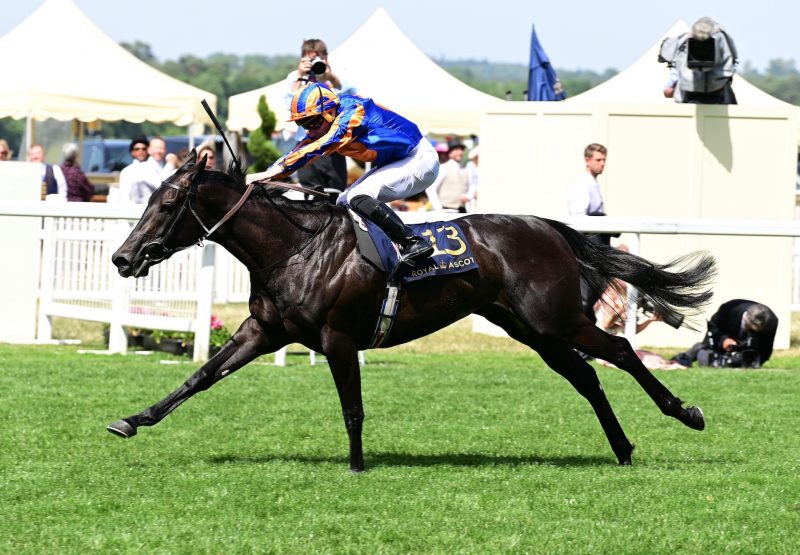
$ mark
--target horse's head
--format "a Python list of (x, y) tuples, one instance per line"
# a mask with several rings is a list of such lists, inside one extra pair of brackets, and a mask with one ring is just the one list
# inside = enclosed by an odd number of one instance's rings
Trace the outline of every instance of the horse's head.
[(193, 217), (192, 198), (196, 196), (198, 184), (195, 180), (207, 162), (205, 156), (198, 162), (194, 150), (186, 163), (164, 182), (150, 197), (147, 207), (138, 223), (123, 244), (112, 256), (112, 261), (123, 277), (139, 277), (147, 275), (150, 267), (170, 257), (176, 252), (196, 244), (203, 236), (203, 229), (197, 217)]

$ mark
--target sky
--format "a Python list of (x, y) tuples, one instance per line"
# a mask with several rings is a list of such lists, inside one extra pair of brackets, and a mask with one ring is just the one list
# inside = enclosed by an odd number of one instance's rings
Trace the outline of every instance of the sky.
[[(150, 44), (158, 60), (174, 59), (186, 53), (203, 57), (215, 52), (238, 54), (296, 54), (305, 38), (322, 38), (331, 51), (344, 41), (379, 7), (383, 7), (406, 35), (428, 56), (450, 60), (471, 59), (528, 64), (531, 25), (535, 25), (540, 41), (556, 68), (572, 70), (583, 69), (602, 71), (611, 67), (620, 71), (636, 60), (680, 18), (690, 24), (703, 15), (716, 19), (735, 40), (741, 62), (763, 71), (774, 58), (794, 59), (800, 69), (800, 42), (797, 38), (800, 2), (788, 0), (763, 0), (757, 2), (738, 0), (671, 0), (667, 2), (559, 0), (477, 0), (457, 2), (446, 0), (361, 0), (357, 2), (312, 0), (279, 2), (252, 0), (138, 0), (134, 3), (115, 0), (73, 0), (103, 31), (118, 42), (138, 40)], [(2, 0), (0, 37), (34, 11), (44, 0)], [(386, 50), (391, 57), (391, 46), (375, 45)]]

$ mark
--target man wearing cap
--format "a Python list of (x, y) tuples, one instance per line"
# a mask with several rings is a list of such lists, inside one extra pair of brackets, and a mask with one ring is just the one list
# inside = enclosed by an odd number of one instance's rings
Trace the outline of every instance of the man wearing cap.
[(440, 167), (440, 181), (436, 189), (442, 208), (466, 213), (466, 208), (468, 184), (468, 175), (461, 165), (466, 146), (456, 139), (448, 144), (448, 161)]
[(121, 170), (119, 177), (119, 195), (116, 202), (123, 203), (127, 203), (134, 202), (132, 195), (132, 190), (134, 186), (140, 179), (139, 172), (141, 164), (147, 160), (149, 142), (147, 138), (143, 137), (137, 137), (132, 140), (129, 146), (129, 151), (133, 159), (132, 163)]

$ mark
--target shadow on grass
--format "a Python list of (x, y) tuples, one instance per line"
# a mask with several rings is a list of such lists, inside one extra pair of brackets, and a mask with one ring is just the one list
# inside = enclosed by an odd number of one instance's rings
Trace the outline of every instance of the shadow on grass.
[[(456, 453), (450, 454), (418, 454), (379, 452), (380, 453), (365, 453), (365, 462), (368, 468), (391, 467), (428, 467), (445, 466), (468, 467), (540, 465), (566, 467), (616, 466), (616, 462), (612, 457), (584, 456), (548, 457), (534, 455), (520, 456)], [(263, 464), (275, 462), (296, 462), (310, 464), (328, 463), (337, 464), (347, 464), (348, 459), (346, 453), (339, 456), (318, 456), (282, 454), (269, 454), (255, 455), (229, 454), (215, 456), (208, 459), (209, 464)]]

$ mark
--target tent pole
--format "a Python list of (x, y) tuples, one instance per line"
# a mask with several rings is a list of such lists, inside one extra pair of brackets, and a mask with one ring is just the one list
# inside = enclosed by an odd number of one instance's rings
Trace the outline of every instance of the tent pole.
[(194, 150), (195, 145), (194, 126), (195, 125), (191, 124), (187, 127), (188, 133), (188, 145), (190, 150)]
[(33, 135), (35, 132), (35, 123), (33, 117), (29, 111), (26, 121), (26, 128), (25, 135), (26, 139), (25, 150), (26, 158), (28, 151), (35, 141)]

